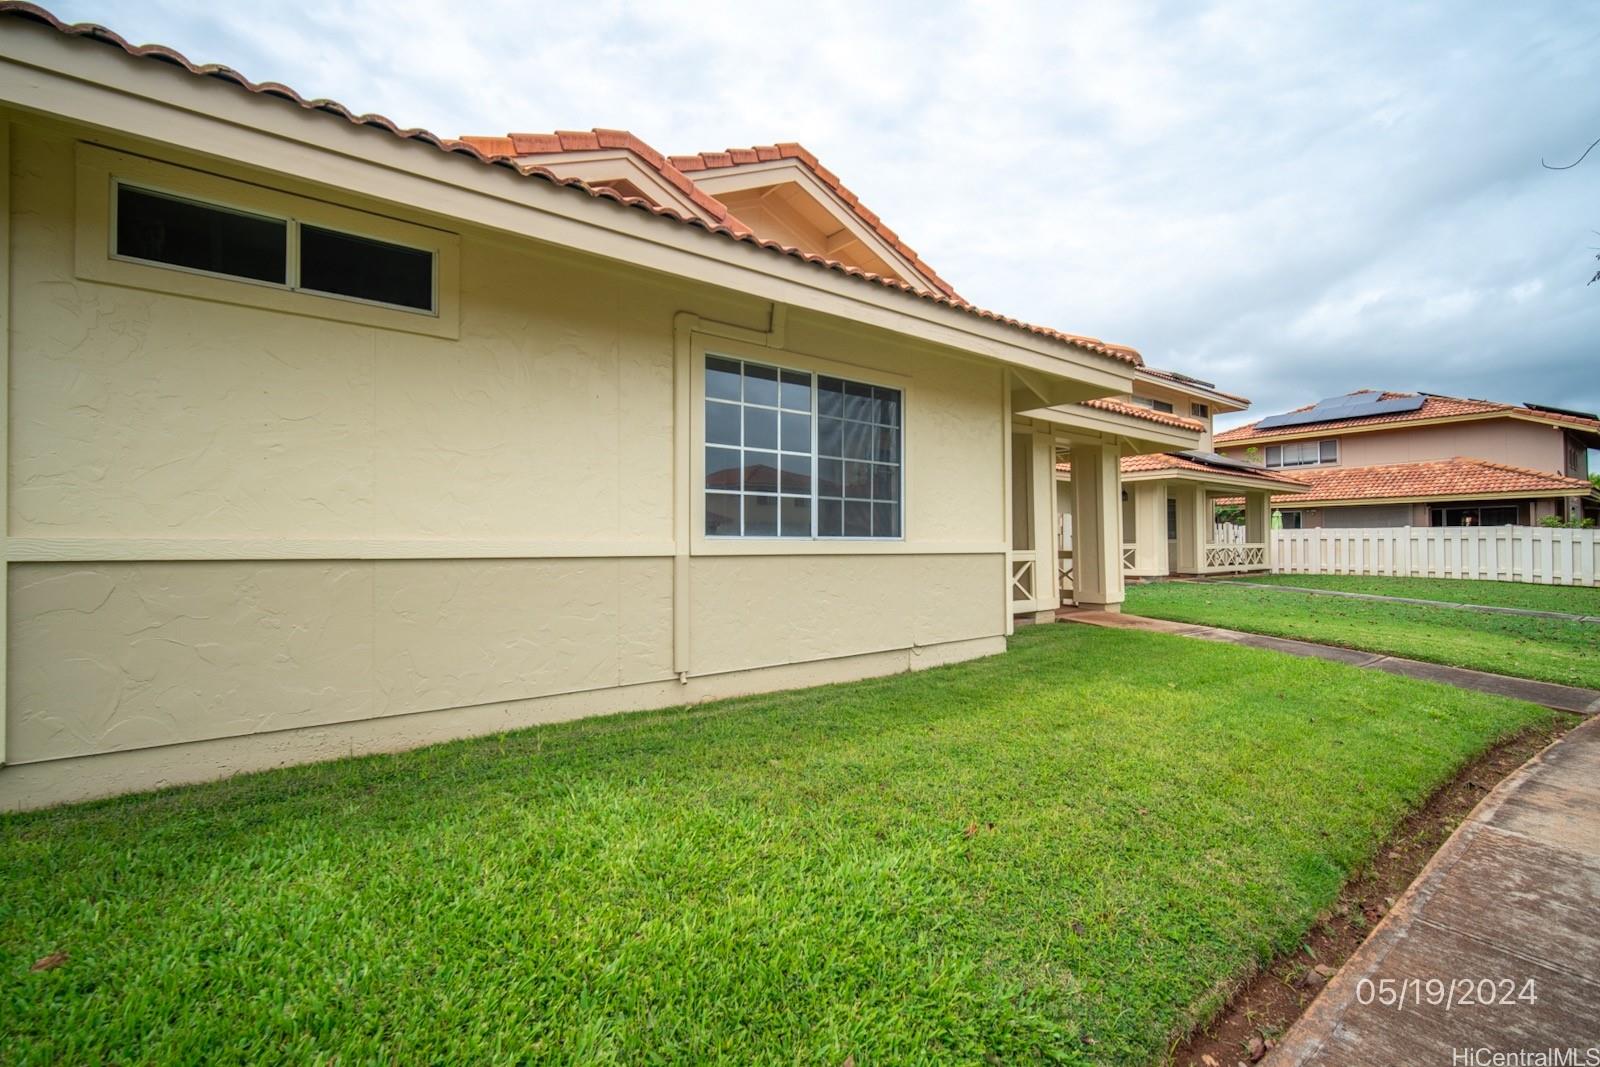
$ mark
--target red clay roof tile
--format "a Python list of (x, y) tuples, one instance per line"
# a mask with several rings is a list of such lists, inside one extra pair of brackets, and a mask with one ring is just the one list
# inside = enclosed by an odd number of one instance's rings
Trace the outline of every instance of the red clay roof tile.
[[(1123, 457), (1119, 461), (1120, 472), (1124, 475), (1165, 470), (1179, 470), (1228, 477), (1242, 477), (1283, 486), (1302, 489), (1306, 484), (1303, 480), (1260, 468), (1247, 471), (1204, 463), (1176, 453), (1155, 453)], [(1056, 464), (1057, 470), (1064, 473), (1070, 472), (1070, 461)]]
[[(20, 0), (0, 0), (0, 16), (21, 18), (44, 24), (67, 36), (113, 46), (134, 58), (147, 58), (179, 67), (192, 75), (220, 79), (253, 94), (281, 99), (305, 110), (328, 113), (355, 125), (380, 129), (403, 140), (414, 141), (485, 164), (503, 167), (520, 175), (587, 194), (591, 198), (609, 200), (679, 224), (697, 227), (711, 234), (741, 242), (960, 311), (1044, 339), (1138, 366), (1144, 362), (1135, 349), (1028, 323), (971, 304), (952, 295), (952, 290), (929, 291), (894, 278), (877, 275), (823, 256), (760, 239), (716, 202), (721, 211), (714, 224), (575, 178), (563, 178), (548, 168), (519, 162), (513, 157), (485, 147), (502, 148), (505, 138), (448, 139), (421, 128), (403, 128), (380, 114), (357, 114), (335, 101), (306, 98), (291, 88), (276, 82), (254, 82), (224, 64), (195, 64), (176, 50), (160, 45), (135, 45), (103, 26), (91, 23), (67, 24), (40, 6)], [(773, 146), (781, 155), (798, 154), (797, 144)], [(560, 135), (517, 134), (510, 138), (554, 136), (560, 144)], [(699, 195), (706, 196), (680, 173), (678, 177)], [(592, 132), (585, 136), (598, 145), (598, 136)]]
[(1097, 398), (1083, 401), (1082, 405), (1111, 413), (1143, 420), (1181, 429), (1203, 432), (1206, 426), (1203, 421), (1171, 413), (1158, 411), (1144, 406), (1109, 398)]
[[(1421, 393), (1424, 398), (1422, 406), (1412, 411), (1256, 430), (1254, 422), (1217, 434), (1215, 440), (1219, 444), (1252, 442), (1286, 436), (1358, 427), (1379, 426), (1423, 420), (1479, 417), (1498, 414), (1519, 416), (1572, 425), (1600, 433), (1600, 421), (1554, 412), (1536, 411), (1513, 404)], [(1384, 400), (1416, 397), (1417, 393), (1386, 391), (1379, 395)], [(1316, 405), (1305, 405), (1292, 412), (1308, 411)], [(1372, 390), (1357, 390), (1348, 395), (1376, 392)]]
[(1470, 457), (1456, 457), (1448, 460), (1422, 461), (1355, 467), (1337, 467), (1297, 471), (1296, 478), (1310, 485), (1307, 493), (1288, 498), (1303, 506), (1321, 502), (1340, 503), (1379, 499), (1426, 499), (1519, 493), (1535, 496), (1587, 496), (1598, 492), (1587, 480)]

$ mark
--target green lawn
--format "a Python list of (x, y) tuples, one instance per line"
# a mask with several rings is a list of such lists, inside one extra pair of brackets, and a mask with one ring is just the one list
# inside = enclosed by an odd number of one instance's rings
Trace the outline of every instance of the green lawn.
[[(564, 725), (0, 820), (0, 1047), (11, 1062), (326, 1062), (821, 1063), (1005, 1062), (1151, 1063), (1242, 974), (1298, 938), (1403, 815), (1495, 738), (1554, 720), (1535, 706), (1278, 654), (1157, 635), (1053, 624), (1019, 632), (1008, 655), (914, 675)], [(64, 965), (30, 973), (33, 961), (60, 950)]]
[(1250, 576), (1239, 581), (1472, 604), (1558, 612), (1581, 615), (1600, 615), (1600, 588), (1577, 586), (1552, 586), (1512, 582), (1443, 579), (1281, 574)]
[(1368, 601), (1223, 583), (1160, 582), (1128, 588), (1125, 610), (1133, 614), (1326, 643), (1433, 662), (1584, 687), (1600, 688), (1600, 626), (1564, 620), (1470, 612), (1447, 608)]

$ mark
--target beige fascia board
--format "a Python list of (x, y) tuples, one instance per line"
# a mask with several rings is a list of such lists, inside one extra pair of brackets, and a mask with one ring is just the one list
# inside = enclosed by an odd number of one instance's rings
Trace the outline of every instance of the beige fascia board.
[(1040, 374), (1024, 368), (1013, 368), (1012, 374), (1013, 387), (1011, 393), (1012, 410), (1021, 413), (1037, 413), (1053, 410), (1073, 410), (1066, 405), (1078, 405), (1081, 401), (1120, 394), (1104, 392), (1104, 385), (1095, 386), (1076, 379), (1063, 379)]
[(640, 163), (630, 150), (620, 148), (614, 149), (517, 156), (518, 161), (548, 168), (563, 176), (577, 177), (591, 184), (604, 184), (606, 180), (627, 179), (640, 188), (646, 190), (664, 206), (710, 222), (716, 221), (680, 190), (664, 180), (656, 170)]
[(1197, 483), (1211, 490), (1234, 492), (1243, 490), (1258, 491), (1268, 491), (1276, 495), (1288, 493), (1303, 493), (1309, 491), (1309, 486), (1295, 487), (1245, 476), (1232, 476), (1171, 468), (1166, 469), (1123, 473), (1122, 480), (1129, 483), (1152, 481), (1180, 481)]
[[(1600, 431), (1592, 428), (1540, 417), (1535, 413), (1511, 412), (1507, 416), (1516, 421), (1527, 422), (1552, 428), (1571, 432), (1578, 436), (1591, 439), (1600, 439)], [(1591, 448), (1600, 447), (1600, 444), (1590, 444)]]
[(1069, 408), (1053, 407), (1017, 412), (1022, 416), (1052, 424), (1059, 435), (1091, 442), (1117, 438), (1122, 442), (1122, 455), (1129, 455), (1198, 449), (1201, 436), (1198, 431), (1186, 431), (1130, 417), (1075, 405)]
[(1111, 394), (1126, 388), (1134, 368), (1120, 360), (1048, 340), (950, 306), (870, 283), (607, 200), (596, 200), (505, 168), (454, 158), (432, 146), (314, 112), (90, 41), (67, 38), (48, 27), (12, 22), (0, 37), (0, 104), (206, 155), (228, 165), (258, 169), (439, 216), (706, 284), (870, 325), (973, 356), (1090, 384)]
[(1163, 389), (1177, 395), (1205, 401), (1211, 405), (1213, 414), (1238, 412), (1248, 409), (1250, 404), (1205, 388), (1175, 381), (1147, 373), (1142, 367), (1135, 373), (1136, 381), (1154, 388)]
[(797, 159), (786, 159), (689, 172), (685, 175), (704, 191), (713, 196), (767, 186), (791, 180), (826, 208), (844, 230), (911, 279), (930, 289), (935, 287), (933, 281), (917, 269), (914, 264), (873, 230), (840, 198)]

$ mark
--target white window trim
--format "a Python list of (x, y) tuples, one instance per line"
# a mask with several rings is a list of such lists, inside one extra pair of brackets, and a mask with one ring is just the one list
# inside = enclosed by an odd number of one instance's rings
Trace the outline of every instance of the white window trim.
[[(914, 513), (910, 474), (914, 460), (911, 433), (915, 409), (915, 391), (909, 378), (879, 369), (839, 362), (781, 348), (761, 346), (697, 331), (690, 336), (690, 454), (689, 473), (690, 543), (692, 555), (856, 555), (917, 553), (912, 525)], [(896, 538), (856, 537), (707, 536), (705, 532), (706, 488), (705, 363), (708, 354), (850, 380), (899, 390), (901, 394), (901, 437), (900, 536)], [(813, 415), (813, 450), (818, 425)]]
[[(1298, 469), (1310, 467), (1339, 465), (1338, 437), (1284, 442), (1263, 447), (1262, 460), (1264, 466), (1273, 469)], [(1317, 458), (1308, 462), (1284, 463), (1282, 457), (1282, 450), (1287, 447), (1301, 448), (1310, 445), (1316, 453)], [(1330, 441), (1335, 444), (1335, 457), (1331, 460), (1322, 460), (1321, 455), (1321, 446)], [(1275, 464), (1271, 462), (1271, 451), (1274, 447), (1279, 450), (1279, 462)]]
[[(459, 337), (459, 237), (455, 234), (218, 175), (80, 142), (77, 148), (77, 212), (75, 272), (83, 280), (453, 339)], [(117, 185), (121, 184), (245, 214), (281, 220), (288, 224), (287, 285), (120, 255), (115, 249)], [(429, 311), (298, 287), (300, 223), (430, 253), (433, 258), (433, 310)]]

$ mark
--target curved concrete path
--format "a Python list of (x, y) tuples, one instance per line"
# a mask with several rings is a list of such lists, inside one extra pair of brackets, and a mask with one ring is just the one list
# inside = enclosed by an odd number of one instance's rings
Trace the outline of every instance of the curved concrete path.
[(1600, 720), (1581, 724), (1505, 780), (1478, 805), (1264, 1061), (1264, 1067), (1373, 1067), (1384, 1064), (1449, 1067), (1518, 1063), (1600, 1063), (1600, 842)]

